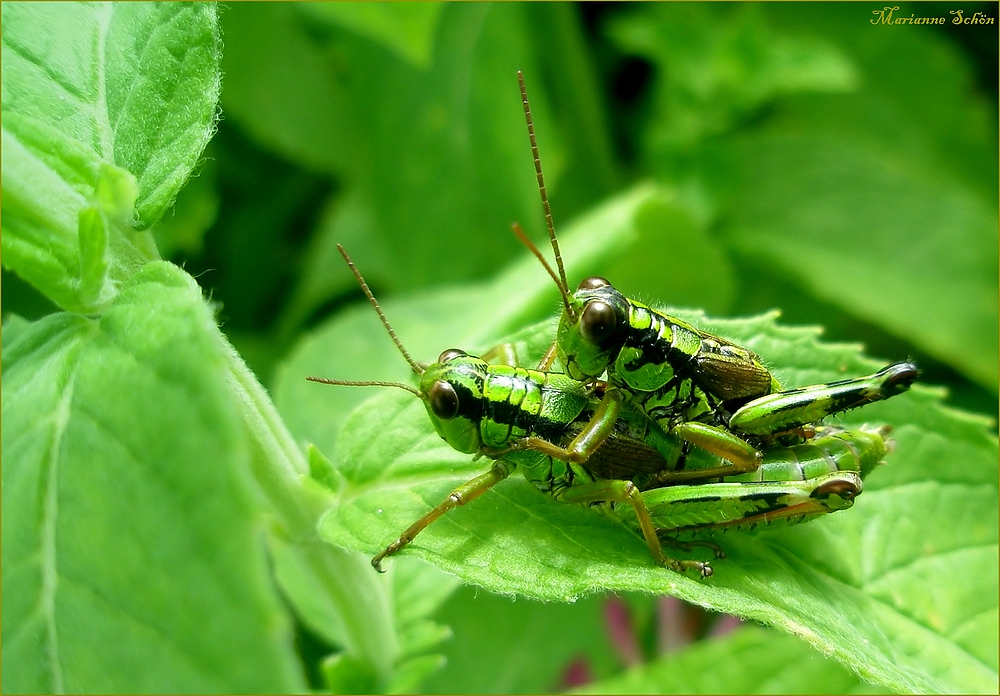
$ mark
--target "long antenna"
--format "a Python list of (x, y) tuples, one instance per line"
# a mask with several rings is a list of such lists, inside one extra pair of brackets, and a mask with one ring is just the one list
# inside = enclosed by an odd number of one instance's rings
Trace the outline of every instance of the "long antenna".
[[(355, 265), (341, 244), (337, 244), (337, 248), (345, 260), (351, 271), (357, 280), (366, 296), (375, 309), (390, 337), (413, 370), (418, 375), (423, 374), (424, 370), (410, 356), (395, 333), (369, 287)], [(377, 384), (379, 383), (373, 382), (369, 384)], [(415, 390), (405, 387), (411, 391)], [(343, 381), (338, 384), (345, 384)]]
[(562, 259), (554, 229), (550, 208), (545, 187), (534, 128), (524, 80), (523, 73), (519, 70), (517, 74), (522, 100), (537, 180), (550, 240), (554, 253), (561, 283), (561, 288), (565, 291), (569, 290)]
[(380, 381), (367, 381), (339, 380), (309, 376), (306, 380), (326, 384), (342, 386), (382, 386), (395, 387), (403, 389), (414, 394), (419, 398), (423, 398), (421, 394), (417, 389), (405, 384), (396, 382)]
[(568, 291), (561, 282), (559, 278), (540, 251), (527, 236), (519, 224), (520, 223), (514, 222), (511, 227), (513, 232), (518, 238), (541, 263), (559, 289), (564, 306), (568, 317), (573, 317), (574, 314), (568, 298)]

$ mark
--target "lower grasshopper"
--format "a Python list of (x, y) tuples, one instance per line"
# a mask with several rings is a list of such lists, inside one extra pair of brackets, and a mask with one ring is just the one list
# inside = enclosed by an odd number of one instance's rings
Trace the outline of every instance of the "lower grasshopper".
[[(494, 364), (456, 349), (443, 352), (436, 363), (423, 367), (414, 362), (399, 341), (361, 275), (341, 247), (342, 254), (399, 350), (419, 378), (419, 389), (393, 382), (357, 382), (309, 377), (312, 381), (343, 385), (390, 385), (410, 391), (421, 399), (438, 434), (458, 451), (493, 458), (491, 469), (454, 489), (442, 502), (407, 528), (400, 536), (372, 559), (373, 566), (381, 571), (381, 560), (407, 546), (422, 530), (451, 509), (471, 501), (518, 469), (536, 487), (561, 502), (612, 505), (630, 510), (656, 562), (678, 572), (693, 569), (705, 577), (713, 573), (709, 563), (672, 559), (663, 553), (657, 529), (645, 505), (643, 489), (679, 480), (705, 479), (713, 476), (713, 469), (689, 454), (683, 442), (617, 398), (600, 384), (594, 389), (565, 375)], [(786, 456), (771, 457), (776, 466), (785, 466)], [(775, 497), (773, 513), (778, 514), (782, 501)], [(711, 498), (711, 484), (699, 487)]]

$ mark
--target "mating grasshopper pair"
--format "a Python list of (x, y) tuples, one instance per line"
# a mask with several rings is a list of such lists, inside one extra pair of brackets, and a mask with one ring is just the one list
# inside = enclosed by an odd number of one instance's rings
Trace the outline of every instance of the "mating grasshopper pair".
[[(799, 521), (851, 506), (862, 489), (862, 479), (891, 448), (887, 427), (849, 431), (814, 425), (824, 417), (904, 392), (918, 373), (911, 363), (898, 363), (870, 376), (785, 391), (753, 352), (625, 297), (603, 278), (589, 278), (570, 294), (551, 219), (523, 77), (518, 74), (538, 183), (558, 274), (516, 226), (515, 231), (540, 260), (559, 288), (564, 308), (556, 338), (537, 370), (492, 362), (455, 349), (443, 352), (435, 363), (425, 367), (416, 363), (403, 347), (361, 275), (342, 247), (338, 247), (396, 346), (418, 376), (418, 389), (402, 383), (308, 379), (329, 384), (396, 386), (420, 397), (438, 434), (458, 451), (493, 459), (492, 468), (458, 487), (371, 560), (375, 568), (448, 510), (471, 501), (518, 469), (536, 487), (561, 502), (608, 505), (635, 522), (657, 564), (679, 572), (692, 569), (706, 577), (713, 572), (709, 562), (673, 559), (663, 552), (662, 542), (679, 544), (672, 535), (691, 530), (724, 527), (751, 527), (762, 522)], [(710, 547), (721, 558), (721, 549), (707, 542), (693, 543)], [(511, 351), (496, 350), (510, 364)], [(566, 372), (551, 371), (558, 359)]]

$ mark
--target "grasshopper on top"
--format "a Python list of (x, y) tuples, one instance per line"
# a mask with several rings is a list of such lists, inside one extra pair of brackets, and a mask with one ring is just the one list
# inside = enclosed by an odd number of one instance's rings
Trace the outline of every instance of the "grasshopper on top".
[(907, 390), (919, 374), (916, 365), (906, 362), (890, 365), (874, 375), (785, 391), (754, 351), (698, 329), (685, 322), (623, 295), (607, 280), (597, 276), (584, 279), (572, 294), (569, 290), (549, 206), (523, 77), (519, 72), (519, 83), (533, 159), (549, 237), (559, 272), (555, 271), (515, 223), (514, 232), (540, 261), (558, 287), (564, 307), (554, 344), (539, 367), (546, 370), (558, 356), (570, 377), (590, 383), (607, 374), (606, 381), (667, 430), (676, 432), (693, 444), (709, 449), (746, 470), (754, 469), (753, 456), (748, 452), (733, 452), (731, 446), (734, 437), (767, 443), (774, 435), (807, 427), (824, 417), (897, 395)]

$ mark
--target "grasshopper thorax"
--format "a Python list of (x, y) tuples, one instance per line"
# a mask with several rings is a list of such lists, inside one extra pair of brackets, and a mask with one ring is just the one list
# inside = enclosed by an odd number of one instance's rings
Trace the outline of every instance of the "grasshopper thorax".
[(624, 343), (628, 333), (629, 311), (629, 301), (604, 278), (594, 276), (583, 280), (569, 299), (570, 311), (564, 313), (560, 321), (557, 337), (559, 354), (565, 365), (567, 373), (575, 379), (582, 380), (596, 379), (614, 362)]
[(442, 353), (437, 362), (428, 366), (420, 376), (419, 393), (436, 431), (447, 443), (459, 452), (471, 454), (479, 451), (482, 444), (480, 424), (482, 418), (484, 387), (487, 379), (488, 363), (455, 348)]

